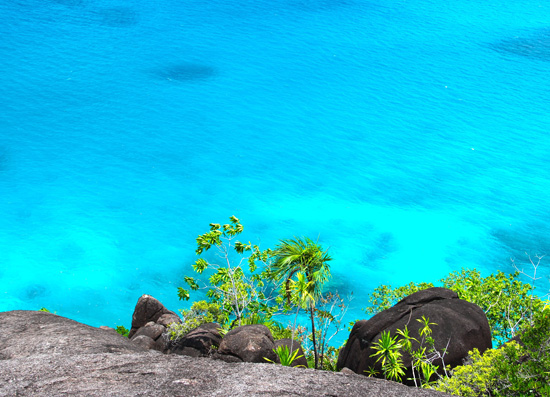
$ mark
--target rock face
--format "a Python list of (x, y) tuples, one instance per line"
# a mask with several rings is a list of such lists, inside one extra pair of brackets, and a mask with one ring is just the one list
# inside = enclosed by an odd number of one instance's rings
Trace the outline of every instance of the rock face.
[(181, 322), (179, 316), (175, 313), (167, 309), (160, 301), (149, 295), (142, 295), (136, 304), (132, 318), (132, 325), (129, 334), (130, 339), (140, 346), (149, 349), (154, 349), (163, 352), (167, 352), (170, 347), (170, 342), (165, 332), (168, 324), (175, 322)]
[(227, 333), (221, 342), (216, 357), (225, 361), (234, 362), (238, 362), (267, 363), (266, 358), (273, 361), (277, 360), (277, 356), (273, 350), (275, 346), (274, 340), (268, 328), (263, 325), (255, 324), (253, 325), (246, 325), (235, 328)]
[(113, 332), (91, 327), (50, 313), (25, 311), (0, 312), (0, 333), (2, 340), (0, 347), (0, 396), (35, 396), (44, 397), (64, 395), (79, 396), (280, 396), (288, 395), (301, 396), (429, 397), (446, 396), (442, 393), (408, 387), (393, 382), (353, 375), (320, 371), (295, 369), (278, 365), (245, 363), (233, 364), (207, 358), (195, 358), (177, 355), (166, 355), (141, 348), (127, 339)]
[[(308, 363), (301, 345), (298, 341), (293, 340), (289, 338), (284, 338), (286, 339), (275, 340), (275, 348), (278, 348), (280, 346), (287, 346), (291, 354), (296, 350), (298, 350), (297, 357), (301, 357), (296, 359), (295, 359), (291, 365), (293, 367), (299, 366), (303, 367), (308, 368)], [(279, 363), (279, 360), (275, 361)]]
[(209, 356), (213, 348), (218, 348), (222, 339), (220, 332), (220, 325), (215, 323), (207, 323), (201, 325), (187, 334), (176, 342), (172, 344), (167, 353), (169, 353), (192, 356), (192, 357)]
[(13, 311), (0, 313), (0, 334), (2, 338), (0, 345), (0, 360), (7, 360), (13, 358), (22, 358), (39, 355), (50, 355), (57, 354), (70, 355), (76, 352), (84, 354), (111, 353), (130, 353), (145, 352), (145, 350), (117, 333), (107, 330), (91, 327), (51, 313), (30, 311)]
[[(419, 291), (405, 298), (392, 307), (374, 316), (368, 321), (364, 320), (356, 322), (345, 346), (339, 354), (338, 363), (339, 368), (346, 367), (361, 375), (370, 367), (377, 367), (375, 357), (370, 357), (374, 352), (371, 346), (380, 339), (382, 331), (390, 331), (393, 337), (397, 329), (404, 329), (406, 324), (412, 336), (418, 338), (418, 331), (421, 325), (417, 320), (424, 316), (429, 319), (430, 323), (437, 323), (431, 327), (436, 349), (442, 352), (447, 346), (447, 352), (444, 357), (445, 365), (457, 366), (461, 365), (469, 350), (477, 348), (482, 352), (492, 347), (490, 328), (484, 312), (477, 305), (458, 299), (458, 295), (453, 291), (443, 288), (432, 288), (425, 290)], [(411, 363), (409, 357), (404, 356), (405, 363)], [(407, 377), (411, 377), (410, 364), (409, 364)], [(441, 367), (441, 361), (433, 363)]]

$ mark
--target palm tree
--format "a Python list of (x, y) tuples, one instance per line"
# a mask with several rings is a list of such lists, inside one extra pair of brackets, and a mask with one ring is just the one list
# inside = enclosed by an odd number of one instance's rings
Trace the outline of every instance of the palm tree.
[(315, 368), (318, 368), (318, 350), (316, 344), (316, 337), (314, 316), (315, 310), (315, 300), (321, 296), (323, 284), (330, 278), (330, 271), (328, 263), (332, 258), (322, 248), (319, 244), (306, 237), (282, 240), (273, 252), (274, 256), (274, 261), (271, 266), (271, 276), (275, 281), (284, 280), (285, 286), (284, 290), (288, 303), (291, 304), (292, 291), (291, 284), (294, 286), (300, 285), (298, 294), (300, 302), (295, 302), (300, 306), (305, 303), (310, 313), (312, 328), (313, 347), (315, 358)]

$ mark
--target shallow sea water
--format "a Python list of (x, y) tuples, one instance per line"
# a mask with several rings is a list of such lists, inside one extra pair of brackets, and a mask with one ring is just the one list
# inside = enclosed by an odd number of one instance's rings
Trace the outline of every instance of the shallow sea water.
[[(550, 5), (532, 0), (507, 3), (493, 1), (386, 1), (330, 0), (158, 1), (19, 0), (0, 2), (0, 196), (0, 310), (48, 308), (58, 314), (93, 325), (129, 325), (134, 304), (142, 293), (154, 295), (174, 311), (187, 305), (177, 300), (176, 291), (194, 259), (195, 238), (213, 222), (224, 223), (231, 214), (240, 217), (246, 229), (244, 238), (272, 248), (280, 238), (304, 235), (318, 239), (334, 256), (332, 288), (343, 294), (354, 293), (348, 320), (360, 317), (366, 294), (382, 282), (398, 285), (412, 281), (434, 281), (461, 267), (476, 267), (486, 274), (497, 270), (512, 271), (510, 256), (524, 263), (525, 254), (549, 253), (550, 84)], [(549, 262), (543, 262), (541, 287), (548, 289)]]

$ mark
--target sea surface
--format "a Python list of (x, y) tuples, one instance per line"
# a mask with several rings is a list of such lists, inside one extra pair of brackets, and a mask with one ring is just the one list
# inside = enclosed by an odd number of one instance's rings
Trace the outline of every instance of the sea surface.
[[(460, 268), (478, 268), (485, 276), (498, 270), (513, 272), (510, 257), (531, 273), (527, 255), (550, 253), (550, 3), (538, 0), (496, 1), (382, 0), (158, 0), (0, 0), (0, 310), (43, 308), (91, 325), (130, 325), (134, 304), (143, 293), (153, 295), (173, 311), (190, 305), (177, 299), (177, 291), (195, 258), (195, 239), (211, 222), (222, 223), (235, 214), (246, 228), (242, 239), (273, 248), (282, 238), (309, 236), (330, 250), (333, 278), (329, 288), (345, 296), (353, 292), (347, 319), (361, 318), (368, 293), (382, 283), (398, 286), (411, 281), (435, 281)], [(550, 256), (538, 268), (540, 291), (549, 290)]]

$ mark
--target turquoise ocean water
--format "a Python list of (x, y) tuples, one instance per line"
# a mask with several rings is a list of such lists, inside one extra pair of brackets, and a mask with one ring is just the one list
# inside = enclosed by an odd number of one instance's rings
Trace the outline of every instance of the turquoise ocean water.
[[(152, 294), (173, 310), (186, 306), (177, 300), (176, 291), (194, 259), (195, 237), (206, 230), (210, 222), (224, 223), (231, 214), (240, 217), (246, 229), (245, 240), (260, 241), (263, 248), (273, 247), (279, 239), (306, 234), (331, 248), (334, 278), (331, 287), (344, 294), (354, 291), (349, 320), (360, 317), (366, 294), (381, 283), (401, 284), (411, 281), (433, 281), (460, 267), (476, 267), (486, 274), (497, 270), (512, 271), (510, 256), (524, 262), (524, 251), (533, 254), (550, 252), (550, 214), (547, 209), (550, 189), (550, 4), (541, 1), (329, 0), (156, 1), (128, 0), (2, 0), (0, 8), (0, 310), (46, 308), (89, 325), (129, 325), (134, 305), (141, 293)], [(538, 270), (548, 280), (549, 260)]]

